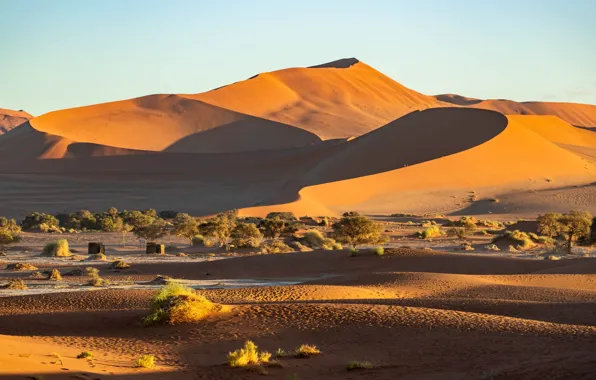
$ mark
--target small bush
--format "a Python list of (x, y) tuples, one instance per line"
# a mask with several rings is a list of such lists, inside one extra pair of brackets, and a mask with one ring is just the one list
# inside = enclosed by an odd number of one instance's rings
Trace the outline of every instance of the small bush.
[(77, 355), (78, 360), (79, 359), (92, 359), (93, 357), (93, 356), (92, 352), (88, 351), (84, 351)]
[(259, 352), (258, 348), (251, 340), (246, 341), (244, 347), (241, 348), (229, 353), (227, 358), (229, 363), (230, 367), (245, 367), (253, 365), (257, 366), (261, 364), (269, 362), (271, 355), (269, 352), (263, 351)]
[(200, 247), (205, 245), (205, 238), (202, 236), (204, 235), (195, 235), (192, 239), (192, 246), (195, 247)]
[(461, 245), (461, 249), (467, 251), (473, 251), (475, 250), (473, 246), (470, 243), (466, 242)]
[(131, 265), (121, 260), (117, 260), (117, 261), (112, 262), (110, 266), (110, 269), (116, 270), (120, 270), (130, 268), (131, 266)]
[(306, 252), (313, 251), (313, 249), (305, 245), (304, 245), (297, 241), (293, 241), (287, 244), (290, 247), (295, 251), (300, 252)]
[(48, 280), (61, 281), (62, 279), (62, 277), (60, 271), (57, 269), (52, 269), (49, 274), (48, 276)]
[(317, 230), (310, 230), (305, 232), (303, 237), (302, 240), (304, 244), (311, 248), (315, 249), (322, 248), (323, 243), (325, 238), (321, 232)]
[(512, 231), (506, 231), (504, 235), (496, 237), (493, 239), (492, 243), (496, 243), (503, 240), (510, 242), (520, 247), (520, 249), (529, 249), (535, 247), (536, 245), (527, 233), (517, 230)]
[(98, 254), (93, 254), (89, 255), (88, 260), (95, 261), (105, 261), (107, 260), (107, 256), (105, 254), (101, 253), (96, 253)]
[(44, 247), (42, 255), (45, 256), (62, 257), (66, 257), (71, 256), (67, 239), (60, 239), (55, 242), (49, 243)]
[(6, 289), (19, 290), (26, 290), (27, 288), (26, 284), (25, 283), (22, 279), (16, 278), (18, 279), (11, 279), (5, 286)]
[(331, 238), (325, 238), (323, 241), (321, 248), (325, 250), (342, 250), (343, 248), (342, 244), (338, 242)]
[(167, 323), (172, 324), (194, 322), (201, 320), (213, 313), (221, 310), (220, 306), (213, 303), (192, 289), (181, 284), (172, 282), (163, 287), (154, 297), (152, 303), (150, 313), (144, 320), (145, 325), (151, 325), (159, 323)]
[(420, 232), (418, 232), (418, 236), (419, 238), (428, 239), (439, 237), (443, 234), (438, 225), (433, 225)]
[(292, 248), (285, 244), (283, 241), (279, 240), (274, 240), (269, 243), (263, 245), (261, 249), (261, 252), (270, 254), (283, 253), (292, 252)]
[(275, 357), (276, 356), (278, 358), (287, 356), (287, 354), (285, 350), (281, 348), (278, 348), (276, 351)]
[(6, 270), (25, 271), (33, 270), (37, 270), (38, 268), (30, 264), (26, 263), (16, 263), (12, 264), (8, 264), (6, 268)]
[(355, 257), (360, 255), (360, 254), (359, 250), (355, 248), (351, 248), (349, 251), (348, 256), (351, 257)]
[(500, 251), (500, 249), (494, 244), (490, 244), (485, 246), (485, 249), (491, 251)]
[(153, 355), (145, 354), (138, 358), (135, 362), (135, 367), (138, 368), (146, 368), (150, 369), (155, 367), (155, 356)]
[(315, 345), (303, 344), (302, 345), (295, 349), (295, 356), (299, 358), (305, 358), (321, 354), (321, 352)]
[(383, 256), (384, 254), (384, 248), (382, 247), (376, 247), (371, 250), (375, 255), (379, 256)]
[(346, 369), (349, 371), (363, 369), (371, 369), (374, 367), (373, 366), (370, 362), (366, 361), (351, 361), (346, 365)]

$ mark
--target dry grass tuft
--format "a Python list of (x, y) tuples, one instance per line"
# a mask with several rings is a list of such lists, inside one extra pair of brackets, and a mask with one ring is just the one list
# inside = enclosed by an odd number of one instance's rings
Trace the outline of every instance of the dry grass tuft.
[(84, 351), (77, 355), (78, 360), (79, 359), (92, 359), (93, 357), (93, 356), (92, 352), (88, 351)]
[(55, 242), (50, 243), (46, 244), (43, 250), (42, 256), (65, 257), (71, 256), (71, 253), (69, 249), (69, 245), (67, 239), (60, 239)]
[(15, 263), (13, 264), (7, 264), (6, 269), (6, 270), (23, 271), (29, 271), (29, 270), (33, 271), (39, 269), (33, 265), (26, 263)]
[(25, 283), (22, 279), (18, 278), (16, 279), (11, 279), (4, 287), (4, 288), (14, 290), (26, 290), (27, 288), (26, 284)]
[(161, 323), (173, 324), (195, 322), (203, 319), (212, 314), (222, 310), (222, 306), (213, 303), (203, 296), (194, 290), (181, 284), (171, 282), (163, 287), (154, 297), (152, 302), (150, 314), (143, 319), (146, 326)]
[(309, 357), (318, 355), (322, 353), (315, 345), (303, 344), (302, 345), (295, 349), (295, 357), (302, 358), (307, 358)]
[(260, 366), (261, 364), (268, 363), (271, 357), (271, 353), (264, 351), (259, 352), (258, 347), (251, 340), (246, 341), (244, 347), (241, 348), (229, 353), (228, 356), (228, 362), (231, 367), (239, 367)]
[(146, 368), (150, 369), (155, 367), (155, 356), (153, 355), (148, 354), (144, 354), (136, 360), (134, 366), (137, 368)]
[(366, 361), (351, 361), (346, 365), (346, 369), (349, 371), (357, 370), (362, 369), (371, 369), (374, 367), (373, 366), (370, 362)]
[(48, 280), (60, 281), (63, 279), (59, 270), (54, 268), (53, 270), (52, 268), (48, 275)]

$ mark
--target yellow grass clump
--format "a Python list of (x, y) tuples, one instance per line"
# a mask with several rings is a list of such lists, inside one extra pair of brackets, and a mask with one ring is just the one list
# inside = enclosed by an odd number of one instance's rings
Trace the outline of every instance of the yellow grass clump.
[(302, 345), (295, 349), (295, 356), (301, 358), (306, 358), (311, 356), (315, 356), (321, 354), (321, 352), (315, 345), (303, 344)]
[(60, 239), (55, 242), (53, 242), (46, 244), (43, 250), (42, 256), (66, 257), (71, 256), (67, 239)]
[(12, 279), (4, 286), (6, 289), (19, 290), (23, 290), (27, 289), (27, 287), (25, 283), (22, 279), (16, 278), (18, 279)]
[(135, 361), (135, 367), (138, 368), (146, 368), (150, 369), (155, 367), (155, 356), (153, 355), (148, 354), (144, 354)]
[(253, 341), (248, 340), (243, 347), (232, 352), (228, 353), (228, 362), (231, 367), (239, 367), (256, 366), (260, 365), (264, 363), (268, 363), (271, 357), (271, 353), (264, 351), (259, 351), (257, 347)]
[(154, 296), (149, 315), (143, 319), (146, 326), (161, 323), (173, 324), (195, 322), (203, 319), (211, 314), (222, 310), (222, 306), (213, 303), (203, 296), (190, 288), (178, 283), (171, 282), (165, 286)]

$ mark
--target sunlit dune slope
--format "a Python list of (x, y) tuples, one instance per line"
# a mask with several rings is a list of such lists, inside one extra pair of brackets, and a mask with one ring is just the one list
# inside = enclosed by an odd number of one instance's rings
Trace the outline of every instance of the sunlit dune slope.
[(49, 134), (63, 137), (74, 142), (91, 143), (119, 148), (153, 151), (163, 151), (195, 153), (215, 153), (290, 148), (309, 144), (320, 141), (318, 137), (302, 129), (220, 108), (203, 102), (173, 95), (153, 95), (140, 98), (52, 112), (34, 119), (30, 123), (36, 130)]
[[(418, 113), (428, 119), (417, 128), (426, 128), (429, 133), (425, 134), (419, 130), (415, 133), (403, 143), (387, 138), (374, 139), (375, 134), (382, 136), (390, 130), (395, 130), (396, 136), (414, 115), (400, 119), (366, 136), (347, 143), (344, 151), (320, 163), (305, 176), (305, 184), (318, 183), (300, 190), (298, 200), (278, 206), (243, 210), (247, 214), (259, 214), (277, 209), (289, 209), (300, 214), (318, 214), (326, 210), (336, 211), (355, 210), (372, 213), (386, 213), (420, 206), (422, 202), (430, 208), (456, 206), (451, 199), (473, 190), (481, 190), (486, 196), (503, 192), (549, 188), (553, 180), (559, 185), (592, 182), (596, 176), (596, 167), (594, 163), (558, 146), (556, 141), (581, 142), (585, 134), (593, 133), (588, 131), (576, 131), (573, 126), (561, 130), (561, 136), (557, 137), (549, 132), (554, 126), (541, 128), (536, 119), (528, 120), (518, 117), (504, 118), (493, 112), (461, 109), (435, 109)], [(478, 135), (475, 141), (472, 137), (468, 149), (448, 151), (433, 157), (442, 138), (444, 148), (460, 139), (469, 138), (477, 133), (477, 129), (485, 129), (485, 141)], [(358, 157), (366, 159), (366, 167), (377, 168), (376, 174), (359, 172)], [(460, 124), (456, 126), (449, 122), (448, 114), (462, 113)], [(349, 153), (351, 143), (355, 148), (354, 154)], [(394, 169), (389, 171), (389, 162), (394, 162)], [(589, 135), (585, 135), (587, 144), (590, 140)], [(339, 180), (341, 176), (353, 179)], [(399, 160), (407, 156), (406, 162)], [(402, 167), (410, 162), (414, 165)], [(396, 141), (393, 146), (389, 141)]]
[(555, 116), (572, 125), (596, 129), (596, 105), (556, 102), (516, 102), (511, 100), (499, 99), (482, 100), (450, 94), (435, 95), (435, 99), (455, 105), (467, 107), (492, 110), (500, 112), (507, 115), (550, 115)]
[(0, 109), (0, 135), (1, 135), (16, 127), (34, 117), (33, 116), (21, 110), (17, 111), (5, 109)]
[(189, 98), (198, 99), (224, 108), (289, 124), (302, 128), (315, 134), (323, 139), (345, 138), (364, 134), (414, 110), (447, 105), (432, 97), (427, 96), (407, 88), (362, 62), (352, 58), (308, 68), (292, 68), (260, 74), (252, 78), (197, 95), (181, 95)]

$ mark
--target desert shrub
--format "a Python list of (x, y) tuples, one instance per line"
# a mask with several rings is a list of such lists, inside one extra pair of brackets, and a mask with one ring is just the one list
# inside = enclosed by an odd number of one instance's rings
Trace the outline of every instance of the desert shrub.
[(298, 220), (298, 219), (293, 212), (272, 212), (268, 214), (267, 213), (266, 219), (273, 219), (278, 218), (287, 221), (294, 221)]
[(323, 244), (325, 238), (322, 233), (321, 231), (315, 230), (309, 230), (304, 233), (303, 239), (302, 237), (302, 242), (309, 247), (315, 249), (321, 248)]
[(44, 277), (44, 276), (41, 272), (37, 271), (31, 273), (30, 277), (34, 279), (43, 279)]
[(179, 213), (181, 214), (177, 214), (173, 220), (173, 228), (170, 234), (186, 239), (192, 245), (194, 237), (198, 234), (199, 230), (199, 222), (194, 218), (189, 215), (184, 213)]
[(482, 226), (489, 228), (503, 228), (505, 227), (503, 223), (497, 221), (485, 220), (479, 220), (477, 223), (477, 225)]
[(19, 290), (26, 290), (27, 288), (26, 284), (25, 283), (22, 279), (18, 278), (14, 279), (12, 279), (4, 286), (6, 289)]
[(231, 235), (233, 245), (240, 248), (258, 248), (262, 243), (263, 239), (263, 235), (256, 225), (251, 223), (237, 223)]
[(66, 257), (71, 256), (67, 239), (60, 239), (56, 241), (46, 244), (43, 250), (42, 256)]
[(59, 270), (54, 268), (53, 270), (52, 268), (48, 276), (48, 280), (60, 281), (63, 279)]
[(512, 231), (506, 231), (503, 235), (495, 237), (492, 242), (493, 244), (503, 240), (509, 242), (518, 246), (522, 249), (529, 249), (535, 247), (535, 244), (527, 233), (517, 230)]
[(281, 348), (279, 348), (276, 350), (275, 357), (278, 358), (287, 356), (287, 354), (285, 350)]
[(562, 214), (552, 212), (537, 216), (538, 232), (542, 235), (553, 237), (558, 236), (561, 232), (561, 225), (560, 221), (562, 217)]
[(485, 248), (486, 249), (490, 251), (500, 251), (500, 249), (494, 244), (488, 244), (490, 245), (486, 245)]
[(132, 232), (137, 238), (147, 240), (145, 241), (152, 242), (163, 237), (167, 234), (167, 229), (166, 231), (167, 224), (164, 219), (159, 218), (155, 218), (148, 216), (143, 217), (144, 223), (133, 227)]
[(203, 236), (199, 234), (196, 234), (192, 239), (192, 243), (191, 243), (193, 247), (197, 247), (204, 246), (205, 242), (205, 240)]
[(18, 233), (11, 232), (6, 229), (7, 230), (1, 229), (0, 230), (0, 252), (4, 251), (8, 245), (18, 242), (20, 239), (20, 237)]
[(284, 253), (292, 252), (292, 248), (285, 244), (283, 241), (279, 240), (274, 240), (270, 242), (265, 244), (261, 247), (261, 252), (269, 254)]
[(440, 226), (434, 225), (430, 227), (429, 227), (424, 230), (420, 232), (417, 233), (418, 237), (425, 239), (429, 239), (437, 237), (440, 237), (442, 234), (442, 232), (439, 227)]
[(130, 268), (131, 265), (121, 260), (117, 260), (113, 262), (112, 262), (110, 266), (110, 269), (116, 270), (120, 270)]
[(93, 357), (93, 356), (92, 352), (88, 351), (84, 351), (77, 355), (78, 360), (79, 359), (92, 359)]
[(200, 320), (215, 312), (219, 311), (221, 307), (213, 303), (192, 289), (181, 284), (171, 282), (156, 293), (152, 301), (150, 313), (144, 320), (145, 325), (151, 325), (159, 323), (167, 323), (171, 324), (195, 322)]
[(271, 218), (265, 219), (260, 222), (259, 227), (263, 234), (267, 238), (276, 239), (284, 233), (286, 229), (287, 221), (283, 219), (277, 217), (275, 218)]
[(243, 347), (234, 351), (229, 353), (227, 358), (230, 367), (245, 367), (253, 365), (258, 365), (269, 362), (271, 355), (269, 352), (263, 351), (259, 351), (257, 346), (251, 341), (249, 340), (245, 342)]
[(31, 271), (39, 269), (33, 265), (26, 263), (15, 263), (13, 264), (7, 264), (6, 269), (6, 270), (25, 271)]
[(509, 245), (508, 250), (510, 252), (519, 252), (519, 251), (515, 246), (511, 245)]
[(348, 256), (351, 257), (355, 257), (360, 255), (360, 251), (359, 250), (355, 248), (351, 248), (348, 253)]
[(59, 225), (58, 220), (53, 215), (42, 213), (35, 212), (28, 215), (21, 221), (21, 225), (22, 229), (27, 231), (32, 229), (39, 228), (41, 224), (45, 224), (49, 228), (57, 229)]
[(288, 242), (288, 246), (292, 248), (295, 251), (302, 252), (306, 252), (313, 251), (313, 249), (305, 245), (304, 245), (297, 241), (293, 241), (289, 243)]
[(154, 355), (144, 354), (136, 360), (134, 366), (137, 368), (146, 368), (150, 369), (155, 367), (155, 357)]
[(332, 225), (334, 237), (338, 241), (349, 245), (353, 248), (363, 244), (378, 244), (383, 243), (387, 240), (386, 236), (382, 235), (382, 225), (354, 212), (346, 212), (340, 220)]
[(351, 361), (346, 365), (346, 369), (349, 371), (361, 369), (371, 369), (374, 367), (373, 366), (370, 362), (366, 361)]
[(89, 255), (88, 260), (105, 261), (107, 260), (107, 256), (105, 254), (101, 253), (96, 253), (98, 254), (93, 254)]
[(14, 219), (9, 219), (0, 216), (0, 230), (6, 231), (12, 234), (18, 234), (21, 232), (21, 228), (16, 222)]
[(432, 221), (424, 220), (426, 221), (422, 221), (421, 224), (422, 227), (430, 227), (435, 226), (438, 224), (434, 221)]
[(321, 354), (321, 352), (315, 345), (303, 344), (296, 348), (296, 349), (294, 353), (295, 357), (302, 358), (306, 358), (311, 356), (315, 356)]
[(343, 248), (342, 244), (338, 242), (331, 238), (325, 238), (322, 243), (321, 248), (325, 250), (342, 250)]
[(232, 210), (218, 214), (199, 226), (199, 231), (204, 237), (212, 239), (212, 241), (216, 242), (220, 247), (227, 246), (233, 231), (236, 227), (238, 214), (237, 210)]
[(473, 251), (475, 250), (473, 246), (470, 243), (466, 242), (461, 245), (461, 249), (467, 251)]
[(376, 247), (371, 250), (375, 255), (379, 256), (383, 256), (384, 254), (384, 248), (382, 247)]
[(89, 267), (85, 269), (90, 279), (87, 284), (87, 285), (96, 287), (100, 287), (110, 285), (111, 283), (109, 280), (101, 278), (99, 275), (99, 271), (97, 268)]

